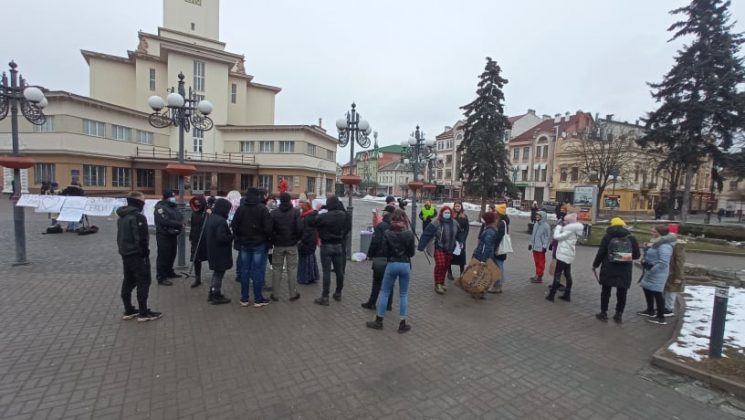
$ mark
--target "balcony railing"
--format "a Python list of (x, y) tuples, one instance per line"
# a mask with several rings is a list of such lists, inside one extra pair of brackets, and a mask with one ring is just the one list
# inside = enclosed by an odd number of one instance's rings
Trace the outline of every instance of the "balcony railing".
[[(255, 155), (246, 155), (242, 153), (203, 153), (184, 151), (184, 160), (187, 162), (216, 162), (247, 165), (255, 165)], [(148, 147), (138, 146), (136, 150), (136, 158), (146, 158), (166, 160), (178, 160), (178, 152), (170, 148), (156, 147)]]

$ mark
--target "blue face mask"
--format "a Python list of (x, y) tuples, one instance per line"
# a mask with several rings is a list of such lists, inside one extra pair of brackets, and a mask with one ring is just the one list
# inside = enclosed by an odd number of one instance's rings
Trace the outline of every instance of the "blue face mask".
[(443, 213), (443, 219), (447, 220), (451, 218), (451, 214), (449, 213)]

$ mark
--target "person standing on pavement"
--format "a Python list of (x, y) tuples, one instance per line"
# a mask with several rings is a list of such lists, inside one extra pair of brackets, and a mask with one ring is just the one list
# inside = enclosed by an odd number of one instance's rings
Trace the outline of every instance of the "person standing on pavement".
[(291, 302), (297, 300), (300, 296), (297, 290), (298, 244), (300, 240), (300, 231), (299, 227), (300, 215), (300, 210), (293, 207), (290, 193), (284, 192), (279, 195), (280, 205), (270, 213), (273, 223), (273, 236), (272, 285), (273, 289), (269, 299), (278, 302), (281, 286), (283, 267), (287, 268), (288, 297)]
[(214, 305), (225, 304), (230, 303), (230, 299), (225, 297), (222, 293), (221, 287), (225, 272), (231, 269), (233, 265), (232, 251), (233, 235), (227, 221), (232, 205), (229, 200), (222, 198), (218, 198), (215, 202), (211, 215), (205, 221), (206, 225), (204, 234), (206, 241), (206, 245), (209, 267), (213, 272), (210, 289), (208, 297), (208, 301)]
[(611, 220), (610, 225), (603, 238), (592, 265), (594, 272), (599, 267), (601, 268), (598, 281), (602, 287), (601, 294), (601, 312), (595, 315), (597, 319), (604, 322), (608, 321), (608, 310), (612, 289), (616, 287), (616, 307), (613, 319), (618, 324), (622, 323), (622, 316), (626, 305), (627, 292), (631, 285), (633, 261), (639, 259), (641, 254), (637, 240), (626, 227), (625, 223), (621, 218), (617, 217)]
[(194, 280), (190, 288), (195, 288), (201, 286), (201, 274), (202, 262), (207, 260), (206, 241), (203, 232), (205, 221), (208, 215), (207, 202), (202, 194), (192, 198), (189, 203), (192, 210), (190, 222), (190, 229), (189, 238), (191, 245), (191, 261), (193, 265), (194, 273)]
[[(499, 230), (499, 219), (496, 212), (486, 212), (483, 216), (483, 228), (479, 236), (478, 243), (473, 253), (472, 257), (483, 263), (487, 263), (489, 259), (497, 263), (496, 252), (504, 237), (505, 229)], [(484, 298), (483, 293), (476, 297)]]
[(314, 284), (320, 277), (315, 253), (318, 243), (318, 232), (314, 225), (318, 212), (312, 208), (311, 203), (303, 193), (299, 199), (299, 205), (302, 213), (299, 221), (300, 241), (297, 246), (299, 258), (298, 265), (297, 282), (300, 284)]
[(571, 272), (571, 267), (576, 255), (576, 243), (578, 239), (582, 234), (584, 230), (584, 226), (577, 221), (577, 213), (569, 213), (564, 218), (565, 225), (557, 225), (554, 232), (553, 239), (557, 241), (556, 250), (556, 267), (553, 282), (546, 298), (549, 301), (554, 302), (554, 298), (559, 286), (562, 273), (564, 274), (566, 281), (564, 293), (558, 298), (567, 302), (571, 301), (571, 291), (573, 283)]
[[(132, 191), (126, 196), (127, 206), (118, 208), (116, 212), (119, 218), (117, 222), (117, 241), (118, 251), (122, 258), (124, 276), (121, 289), (121, 296), (124, 306), (123, 320), (129, 320), (137, 317), (139, 322), (156, 320), (162, 317), (162, 313), (149, 310), (147, 303), (151, 281), (149, 239), (149, 235), (147, 219), (142, 213), (145, 203), (143, 194), (138, 191)], [(136, 310), (131, 302), (132, 290), (137, 289), (138, 308)]]
[(408, 228), (408, 221), (405, 211), (401, 209), (396, 209), (391, 217), (390, 228), (384, 232), (384, 236), (381, 246), (381, 253), (387, 259), (388, 263), (385, 269), (382, 291), (376, 306), (376, 317), (374, 321), (367, 322), (367, 327), (374, 329), (382, 329), (385, 310), (390, 304), (389, 300), (393, 289), (394, 282), (398, 279), (400, 294), (400, 320), (398, 332), (403, 333), (408, 332), (412, 327), (406, 322), (408, 313), (408, 291), (411, 269), (411, 259), (415, 254), (415, 239), (413, 234)]
[(648, 317), (647, 321), (652, 323), (664, 325), (666, 323), (664, 310), (665, 310), (664, 290), (669, 274), (670, 262), (673, 254), (676, 238), (674, 235), (669, 235), (669, 230), (665, 225), (656, 226), (651, 230), (652, 238), (645, 248), (645, 252), (642, 261), (642, 266), (644, 269), (640, 282), (643, 289), (647, 306), (646, 310), (637, 312), (638, 315)]
[(434, 272), (435, 292), (439, 294), (444, 294), (447, 290), (444, 280), (455, 250), (463, 245), (463, 234), (460, 230), (460, 225), (452, 219), (452, 209), (448, 206), (442, 206), (438, 217), (431, 222), (423, 232), (419, 242), (418, 251), (424, 251), (430, 242), (434, 242), (434, 257), (435, 263)]
[(542, 283), (546, 264), (546, 254), (551, 241), (551, 229), (547, 220), (547, 213), (544, 211), (538, 211), (535, 216), (535, 220), (528, 247), (528, 250), (532, 252), (535, 269), (535, 276), (530, 278), (530, 283)]
[[(391, 223), (391, 218), (397, 208), (391, 203), (386, 205), (383, 211), (382, 221), (375, 226), (374, 231), (367, 254), (367, 257), (372, 260), (372, 287), (370, 296), (367, 302), (360, 304), (365, 309), (375, 310), (382, 285), (387, 263), (387, 256), (383, 254), (383, 244), (385, 233), (389, 228)], [(387, 310), (391, 310), (392, 304), (392, 297), (388, 301)]]
[(678, 293), (684, 292), (685, 284), (685, 268), (686, 254), (685, 249), (687, 242), (678, 236), (679, 225), (672, 223), (668, 225), (669, 234), (676, 237), (673, 254), (671, 258), (669, 273), (664, 293), (665, 303), (665, 309), (664, 313), (665, 317), (675, 316), (675, 306)]
[(261, 194), (258, 189), (252, 187), (247, 189), (244, 204), (238, 208), (233, 218), (231, 225), (233, 233), (237, 238), (240, 247), (241, 269), (241, 295), (240, 304), (244, 307), (249, 306), (249, 286), (253, 284), (254, 298), (254, 307), (260, 308), (269, 304), (270, 300), (264, 298), (262, 294), (264, 283), (267, 258), (267, 249), (271, 242), (271, 237), (273, 229), (271, 217), (269, 211), (263, 203)]
[(496, 244), (495, 250), (496, 254), (495, 261), (501, 273), (500, 277), (487, 291), (488, 293), (497, 294), (502, 294), (502, 288), (506, 280), (506, 263), (507, 253), (500, 254), (498, 251), (502, 241), (509, 233), (510, 220), (507, 214), (507, 205), (503, 203), (494, 207), (494, 211), (497, 215), (498, 221), (497, 225), (499, 241)]
[(315, 303), (324, 306), (329, 306), (329, 300), (332, 265), (336, 278), (336, 287), (333, 296), (334, 300), (341, 301), (344, 282), (345, 257), (344, 242), (351, 229), (351, 220), (337, 196), (331, 196), (326, 203), (326, 213), (320, 214), (316, 217), (315, 225), (318, 230), (321, 243), (321, 259), (323, 275), (323, 288), (321, 297), (314, 300)]
[(420, 211), (418, 216), (422, 223), (422, 233), (432, 221), (435, 217), (437, 213), (437, 209), (433, 206), (431, 200), (426, 200), (423, 207)]
[(535, 224), (537, 220), (537, 215), (539, 211), (539, 209), (537, 201), (533, 201), (530, 211), (531, 212), (530, 221), (531, 223)]
[(173, 284), (169, 279), (181, 277), (176, 274), (173, 267), (177, 252), (177, 237), (181, 233), (183, 226), (183, 216), (177, 209), (175, 192), (168, 190), (163, 193), (162, 200), (155, 205), (154, 212), (156, 231), (157, 254), (156, 263), (156, 279), (159, 285), (170, 286)]
[(452, 265), (458, 265), (460, 275), (462, 275), (466, 264), (466, 244), (470, 228), (470, 223), (467, 215), (465, 212), (462, 202), (456, 202), (453, 206), (453, 219), (459, 224), (461, 232), (463, 232), (463, 243), (461, 251), (459, 255), (453, 256), (450, 266), (448, 268), (448, 280), (455, 280), (452, 271)]

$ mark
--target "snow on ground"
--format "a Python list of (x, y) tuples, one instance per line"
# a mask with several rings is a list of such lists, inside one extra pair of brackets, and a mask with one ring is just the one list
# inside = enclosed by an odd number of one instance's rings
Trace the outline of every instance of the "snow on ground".
[[(507, 212), (508, 216), (513, 217), (530, 218), (530, 212), (521, 211), (512, 207), (508, 207)], [(480, 204), (476, 204), (467, 202), (463, 202), (463, 206), (466, 211), (473, 212), (480, 212), (481, 208)], [(371, 202), (377, 202), (384, 203), (386, 197), (378, 197), (367, 195), (360, 200)], [(444, 206), (448, 206), (452, 208), (454, 203), (452, 202), (445, 202), (437, 207)], [(556, 217), (555, 214), (548, 214), (548, 219), (552, 221), (556, 221)], [(412, 200), (406, 199), (407, 204)]]
[[(677, 355), (699, 361), (707, 357), (712, 314), (714, 301), (715, 288), (710, 286), (687, 286), (684, 295), (686, 306), (684, 321), (677, 341), (669, 346), (668, 350)], [(745, 289), (730, 288), (725, 329), (724, 346), (737, 349), (741, 353), (745, 354)]]

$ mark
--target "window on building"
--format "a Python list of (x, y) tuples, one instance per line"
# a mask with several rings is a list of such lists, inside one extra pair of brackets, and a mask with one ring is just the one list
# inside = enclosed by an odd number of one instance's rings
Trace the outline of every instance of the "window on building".
[(154, 134), (152, 132), (140, 130), (137, 130), (137, 138), (139, 143), (142, 144), (148, 145), (152, 145), (153, 143)]
[(190, 26), (192, 31), (194, 31), (196, 27), (196, 26), (194, 22), (191, 22)]
[(447, 140), (447, 149), (452, 149), (453, 147), (453, 140)]
[(445, 169), (445, 179), (449, 179), (448, 180), (452, 178), (452, 171), (451, 169), (447, 169), (446, 171)]
[(544, 158), (548, 158), (549, 154), (549, 145), (545, 145), (544, 147), (544, 151), (543, 156)]
[(540, 169), (536, 168), (535, 170), (534, 168), (533, 178), (535, 181), (539, 181), (540, 179)]
[(437, 170), (436, 177), (438, 179), (442, 179), (443, 177), (443, 171), (441, 170)]
[(202, 192), (208, 190), (210, 181), (210, 175), (207, 173), (201, 172), (203, 173), (196, 173), (191, 176), (191, 188), (192, 192)]
[(547, 179), (547, 170), (548, 169), (545, 168), (541, 169), (541, 176), (540, 181), (546, 181)]
[(326, 187), (325, 191), (328, 192), (335, 192), (334, 189), (334, 180), (332, 179), (326, 179)]
[(566, 182), (567, 180), (567, 176), (568, 172), (567, 168), (561, 168), (560, 171), (560, 182)]
[(237, 84), (233, 83), (232, 85), (231, 83), (231, 103), (235, 104), (237, 101)]
[(280, 141), (279, 144), (279, 152), (282, 153), (294, 153), (294, 146), (295, 142), (293, 141)]
[(273, 146), (274, 142), (270, 141), (261, 141), (260, 144), (260, 152), (265, 153), (273, 153)]
[(286, 180), (288, 184), (288, 192), (292, 192), (293, 190), (294, 185), (295, 177), (286, 175), (280, 175), (276, 178), (279, 186), (279, 182), (282, 178)]
[(335, 151), (331, 150), (327, 150), (326, 153), (326, 159), (332, 161), (336, 160), (335, 159)]
[(307, 186), (306, 191), (311, 193), (315, 193), (316, 187), (316, 178), (314, 177), (308, 177), (307, 180)]
[(240, 144), (240, 149), (241, 153), (255, 153), (255, 142), (253, 141), (241, 141)]
[(245, 191), (249, 188), (253, 186), (254, 182), (254, 176), (252, 175), (246, 174), (242, 174), (241, 177), (241, 191)]
[(273, 176), (269, 175), (259, 175), (258, 182), (258, 188), (263, 189), (267, 191), (272, 191), (273, 187)]
[(520, 152), (520, 148), (514, 148), (513, 151), (513, 161), (517, 161), (519, 160)]
[(46, 119), (43, 125), (33, 125), (33, 131), (36, 132), (53, 132), (54, 130), (54, 116), (52, 115), (48, 115), (50, 116), (46, 116)]
[(579, 168), (577, 167), (572, 167), (571, 170), (571, 181), (575, 182), (579, 180)]
[(445, 158), (445, 164), (450, 165), (452, 164), (453, 156), (451, 155), (446, 155)]
[(150, 68), (149, 71), (149, 90), (151, 91), (155, 91), (156, 89), (156, 71), (154, 68)]
[(527, 169), (525, 169), (521, 171), (521, 181), (528, 181), (529, 179), (529, 170)]
[(82, 119), (83, 130), (83, 134), (99, 137), (105, 137), (105, 123), (86, 119)]
[(530, 149), (532, 149), (528, 146), (523, 148), (523, 160), (529, 160), (530, 154)]
[(194, 128), (193, 131), (193, 152), (199, 154), (203, 153), (203, 146), (204, 134), (203, 130), (198, 129)]
[(196, 92), (205, 92), (205, 63), (200, 61), (195, 60), (193, 63), (194, 81), (193, 85)]
[(106, 186), (106, 166), (90, 165), (83, 165), (83, 182), (84, 186)]
[(307, 154), (314, 156), (316, 155), (316, 145), (312, 144), (307, 144)]
[(136, 184), (138, 188), (154, 188), (155, 171), (151, 169), (137, 169), (136, 173), (137, 179)]
[(112, 187), (131, 187), (131, 168), (112, 167)]
[(42, 183), (42, 181), (49, 181), (47, 182), (55, 181), (55, 163), (35, 163), (34, 179), (34, 183), (38, 185)]
[(729, 182), (729, 191), (737, 191), (739, 183), (737, 180), (733, 180)]
[(117, 125), (112, 125), (112, 137), (114, 140), (125, 141), (131, 141), (131, 128), (126, 127)]

